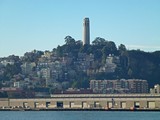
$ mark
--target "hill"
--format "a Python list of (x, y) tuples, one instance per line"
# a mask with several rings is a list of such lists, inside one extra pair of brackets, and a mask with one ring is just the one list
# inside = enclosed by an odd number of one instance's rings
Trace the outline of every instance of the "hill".
[(124, 44), (122, 44), (117, 47), (115, 43), (112, 41), (105, 40), (104, 38), (97, 37), (92, 43), (91, 45), (83, 45), (81, 40), (76, 40), (70, 36), (65, 36), (65, 44), (56, 48), (51, 51), (39, 51), (35, 50), (31, 52), (27, 52), (21, 57), (13, 55), (4, 58), (0, 58), (0, 87), (10, 87), (15, 86), (21, 87), (27, 89), (33, 89), (39, 87), (49, 87), (52, 92), (60, 90), (64, 90), (70, 87), (75, 88), (89, 88), (89, 81), (93, 79), (99, 79), (103, 80), (104, 79), (108, 80), (117, 79), (133, 79), (131, 78), (140, 79), (144, 79), (148, 81), (150, 87), (156, 84), (160, 84), (160, 73), (159, 75), (160, 67), (160, 51), (150, 52), (146, 52), (139, 50), (127, 50)]

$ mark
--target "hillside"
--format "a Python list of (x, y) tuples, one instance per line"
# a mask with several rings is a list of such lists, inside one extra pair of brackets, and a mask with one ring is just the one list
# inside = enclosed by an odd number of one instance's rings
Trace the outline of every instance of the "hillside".
[(103, 38), (98, 37), (93, 41), (91, 45), (82, 45), (82, 41), (76, 40), (70, 36), (65, 36), (65, 44), (56, 48), (51, 51), (39, 51), (35, 50), (31, 52), (27, 52), (21, 57), (13, 55), (9, 56), (5, 58), (0, 58), (0, 79), (1, 87), (11, 87), (15, 85), (15, 82), (19, 82), (22, 87), (28, 89), (28, 88), (45, 87), (50, 87), (52, 91), (59, 90), (64, 90), (70, 87), (75, 88), (89, 88), (89, 80), (94, 79), (99, 79), (103, 80), (104, 79), (108, 80), (117, 79), (133, 79), (131, 78), (140, 79), (144, 79), (148, 81), (149, 87), (153, 87), (154, 84), (160, 84), (160, 51), (150, 52), (146, 52), (139, 50), (127, 50), (124, 44), (122, 44), (117, 47), (113, 41), (108, 41)]

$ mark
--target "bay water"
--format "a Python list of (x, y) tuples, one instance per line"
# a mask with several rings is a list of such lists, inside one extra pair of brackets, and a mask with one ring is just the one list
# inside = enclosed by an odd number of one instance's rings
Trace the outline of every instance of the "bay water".
[(130, 112), (120, 111), (0, 111), (0, 120), (160, 120), (160, 112)]

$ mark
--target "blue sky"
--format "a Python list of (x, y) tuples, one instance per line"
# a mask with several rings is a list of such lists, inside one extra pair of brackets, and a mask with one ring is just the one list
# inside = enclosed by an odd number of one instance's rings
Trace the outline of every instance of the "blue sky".
[(90, 17), (91, 35), (91, 42), (97, 37), (101, 37), (106, 39), (115, 42), (117, 46), (122, 43), (125, 44), (128, 49), (140, 49), (146, 51), (151, 51), (160, 50), (160, 0), (0, 0), (0, 57), (8, 56), (13, 54), (21, 56), (26, 52), (29, 52), (35, 49), (44, 51), (45, 50), (51, 50), (59, 45), (63, 45), (65, 36), (69, 35), (78, 40), (82, 40), (82, 24), (84, 17)]

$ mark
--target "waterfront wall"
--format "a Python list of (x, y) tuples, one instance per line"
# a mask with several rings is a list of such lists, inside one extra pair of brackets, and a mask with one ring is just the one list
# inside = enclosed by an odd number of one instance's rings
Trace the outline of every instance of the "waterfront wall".
[(110, 95), (100, 94), (61, 94), (57, 95), (52, 95), (51, 98), (38, 98), (26, 99), (28, 98), (22, 99), (0, 99), (0, 108), (3, 109), (7, 108), (14, 109), (20, 109), (18, 108), (25, 109), (71, 109), (125, 109), (151, 109), (160, 109), (160, 95), (142, 94), (114, 94)]

